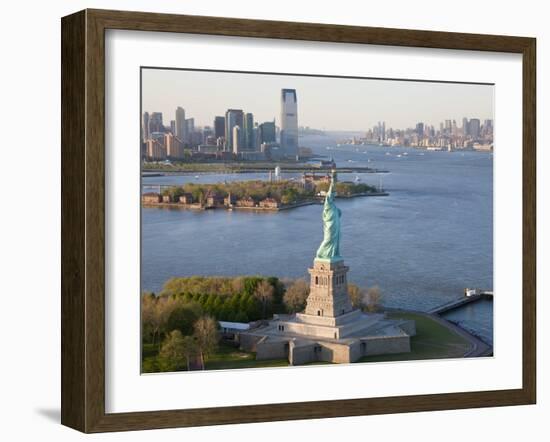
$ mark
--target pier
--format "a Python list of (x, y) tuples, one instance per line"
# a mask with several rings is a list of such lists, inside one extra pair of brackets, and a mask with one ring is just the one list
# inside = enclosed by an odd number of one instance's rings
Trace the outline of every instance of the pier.
[(440, 315), (447, 312), (482, 299), (493, 299), (493, 291), (491, 290), (465, 289), (465, 293), (464, 296), (432, 309), (428, 313), (436, 315)]

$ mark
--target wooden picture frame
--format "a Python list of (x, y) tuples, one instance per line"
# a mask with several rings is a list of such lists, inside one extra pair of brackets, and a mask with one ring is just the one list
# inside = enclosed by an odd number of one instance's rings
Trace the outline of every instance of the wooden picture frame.
[[(532, 38), (302, 23), (98, 10), (84, 10), (62, 19), (62, 326), (62, 424), (84, 432), (99, 432), (300, 419), (530, 404), (536, 401), (536, 151), (536, 41)], [(106, 29), (153, 31), (296, 40), (515, 53), (522, 55), (523, 75), (523, 230), (523, 384), (519, 389), (276, 404), (107, 414), (105, 410), (105, 155), (105, 35)]]

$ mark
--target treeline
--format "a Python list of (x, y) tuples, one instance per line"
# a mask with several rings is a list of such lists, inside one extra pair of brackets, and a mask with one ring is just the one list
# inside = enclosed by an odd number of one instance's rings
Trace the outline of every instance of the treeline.
[(285, 288), (278, 278), (272, 277), (267, 278), (256, 276), (231, 278), (217, 277), (194, 277), (185, 278), (172, 278), (166, 282), (160, 294), (144, 293), (141, 300), (142, 336), (142, 371), (153, 372), (189, 369), (194, 367), (204, 368), (205, 360), (216, 350), (219, 337), (217, 330), (219, 321), (249, 322), (270, 317), (275, 313), (285, 311), (283, 300)]
[[(363, 183), (356, 183), (344, 181), (342, 182), (336, 182), (336, 191), (337, 195), (344, 196), (348, 196), (366, 193), (376, 192), (377, 190), (375, 186), (370, 185)], [(317, 191), (328, 191), (329, 183), (324, 182), (316, 184)]]
[(230, 193), (233, 198), (239, 199), (249, 197), (253, 199), (257, 202), (267, 198), (272, 198), (284, 204), (305, 200), (313, 197), (316, 193), (312, 190), (306, 189), (298, 183), (290, 180), (284, 180), (273, 182), (258, 180), (252, 180), (250, 181), (245, 181), (211, 184), (187, 183), (181, 186), (175, 186), (164, 189), (162, 194), (171, 196), (171, 200), (176, 201), (182, 195), (186, 194), (191, 194), (194, 201), (203, 201), (209, 192), (215, 192), (221, 197), (227, 197)]
[(285, 287), (281, 281), (275, 277), (248, 276), (242, 277), (208, 277), (194, 276), (182, 278), (172, 278), (164, 284), (161, 296), (170, 296), (185, 303), (193, 302), (198, 304), (204, 312), (222, 321), (248, 322), (266, 318), (271, 316), (275, 313), (285, 313), (283, 298), (285, 291)]

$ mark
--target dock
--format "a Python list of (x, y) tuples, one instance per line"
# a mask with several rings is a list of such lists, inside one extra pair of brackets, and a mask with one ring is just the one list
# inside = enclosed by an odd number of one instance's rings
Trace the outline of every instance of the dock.
[(440, 306), (434, 308), (428, 311), (428, 313), (436, 315), (440, 315), (455, 309), (474, 302), (478, 301), (482, 299), (493, 299), (493, 291), (491, 290), (465, 289), (465, 293), (463, 297), (458, 298)]

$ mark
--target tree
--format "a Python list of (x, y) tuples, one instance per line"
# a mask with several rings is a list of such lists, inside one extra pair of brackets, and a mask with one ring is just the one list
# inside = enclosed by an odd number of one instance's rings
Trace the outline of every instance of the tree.
[(203, 316), (196, 321), (194, 325), (194, 332), (193, 336), (195, 339), (198, 351), (200, 355), (202, 368), (205, 369), (205, 365), (204, 362), (206, 357), (217, 349), (218, 342), (219, 340), (218, 325), (217, 321), (213, 318), (209, 316)]
[(353, 308), (357, 308), (362, 309), (365, 305), (365, 295), (364, 290), (360, 287), (354, 284), (349, 283), (348, 286), (348, 295), (351, 302)]
[(160, 297), (142, 296), (142, 326), (146, 329), (150, 330), (152, 337), (152, 343), (155, 344), (155, 338), (158, 337), (159, 350), (160, 348), (160, 336), (165, 330), (168, 319), (176, 305), (176, 301), (171, 297)]
[(273, 302), (274, 293), (274, 289), (272, 285), (266, 280), (262, 280), (257, 286), (254, 295), (260, 302), (262, 306), (262, 318), (265, 319), (266, 317), (267, 306)]
[(184, 362), (188, 362), (187, 355), (188, 354), (187, 343), (185, 339), (179, 330), (172, 330), (162, 345), (160, 352), (160, 356), (164, 371), (176, 371), (183, 367)]
[(244, 286), (244, 278), (240, 277), (237, 277), (233, 279), (231, 285), (232, 285), (232, 289), (235, 294), (243, 292), (245, 287)]
[(167, 320), (166, 330), (179, 330), (184, 335), (191, 335), (193, 332), (193, 328), (194, 322), (202, 315), (202, 310), (199, 304), (195, 302), (186, 303), (182, 301), (178, 301)]
[(261, 310), (259, 305), (259, 301), (253, 296), (247, 296), (246, 299), (246, 305), (245, 310), (247, 315), (249, 319), (253, 321), (261, 318)]
[(306, 301), (309, 294), (309, 285), (304, 278), (293, 280), (290, 284), (289, 284), (284, 296), (283, 300), (286, 307), (287, 311), (294, 313), (303, 311), (306, 305)]
[(382, 295), (379, 286), (374, 286), (369, 288), (366, 295), (366, 307), (368, 311), (373, 312), (377, 311), (381, 305)]
[(262, 280), (262, 278), (255, 276), (253, 277), (248, 277), (244, 278), (243, 282), (244, 284), (244, 293), (247, 294), (252, 295), (256, 292), (257, 287)]
[(155, 307), (156, 299), (155, 295), (151, 293), (143, 293), (141, 300), (141, 315), (142, 335), (145, 341), (154, 340), (153, 321), (154, 311)]
[[(273, 286), (274, 290), (274, 294), (273, 303), (274, 305), (278, 305), (282, 307), (283, 302), (283, 298), (285, 291), (285, 287), (283, 283), (279, 280), (279, 278), (271, 276), (267, 278), (267, 281)], [(283, 310), (280, 311), (283, 312)]]
[(190, 369), (190, 360), (191, 356), (196, 355), (197, 351), (197, 344), (195, 338), (192, 336), (184, 336), (184, 340), (183, 344), (184, 344), (183, 352), (185, 356), (186, 360), (187, 368), (188, 372)]

